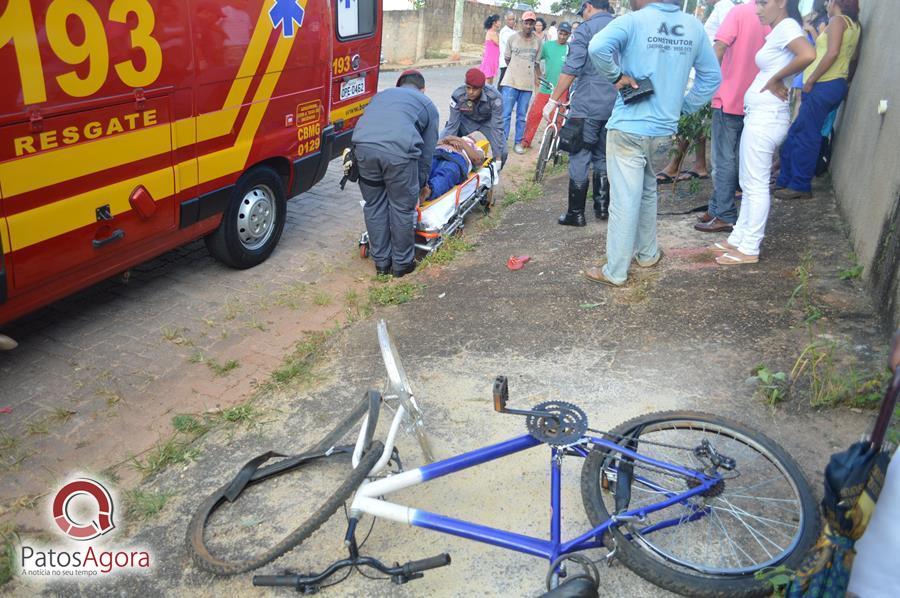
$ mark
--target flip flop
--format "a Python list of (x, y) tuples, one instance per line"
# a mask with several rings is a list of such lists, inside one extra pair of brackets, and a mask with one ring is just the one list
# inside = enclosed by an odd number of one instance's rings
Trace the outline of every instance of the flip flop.
[(758, 263), (760, 257), (756, 255), (750, 255), (744, 254), (738, 251), (734, 252), (728, 252), (716, 258), (716, 263), (725, 266), (752, 264)]
[(726, 240), (714, 243), (712, 249), (715, 251), (727, 252), (731, 252), (738, 251), (737, 247), (731, 244)]
[(675, 179), (662, 171), (656, 174), (656, 180), (657, 184), (666, 184), (673, 183)]
[(510, 256), (507, 262), (507, 268), (514, 271), (517, 270), (521, 270), (525, 265), (531, 259), (530, 256), (525, 255), (521, 256)]
[(705, 180), (710, 178), (709, 174), (701, 175), (695, 171), (691, 170), (685, 170), (680, 173), (676, 179), (677, 182), (685, 181), (693, 179)]

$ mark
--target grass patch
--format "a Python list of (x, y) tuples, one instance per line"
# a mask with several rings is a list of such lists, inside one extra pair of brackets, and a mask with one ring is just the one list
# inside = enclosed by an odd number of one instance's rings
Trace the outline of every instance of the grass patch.
[(250, 423), (260, 417), (261, 412), (257, 409), (249, 402), (244, 403), (233, 407), (223, 409), (219, 415), (224, 422), (233, 423)]
[(220, 363), (213, 359), (209, 359), (205, 363), (216, 376), (223, 376), (227, 374), (231, 371), (239, 367), (239, 362), (233, 359), (229, 360), (224, 363)]
[(799, 388), (801, 393), (805, 393), (810, 404), (815, 407), (829, 407), (841, 404), (862, 408), (877, 408), (891, 380), (890, 371), (886, 369), (875, 373), (857, 371), (853, 364), (845, 365), (838, 363), (835, 357), (837, 346), (833, 341), (812, 341), (805, 347), (796, 361), (790, 373), (790, 386)]
[(839, 278), (842, 280), (849, 280), (856, 279), (860, 278), (863, 272), (864, 267), (858, 264), (851, 267), (844, 269), (839, 272)]
[(267, 328), (264, 323), (260, 322), (254, 318), (252, 318), (245, 324), (250, 328), (254, 328), (261, 331), (267, 331)]
[(804, 313), (804, 324), (811, 324), (821, 319), (824, 315), (821, 309), (813, 302), (810, 286), (810, 281), (813, 276), (813, 262), (811, 252), (807, 251), (802, 257), (800, 263), (795, 269), (794, 273), (799, 282), (789, 297), (786, 308), (791, 309), (797, 307)]
[(184, 336), (183, 332), (188, 329), (181, 329), (177, 327), (163, 327), (161, 330), (163, 339), (177, 345), (184, 345), (188, 346), (192, 345), (192, 342)]
[(445, 52), (436, 50), (426, 50), (425, 55), (425, 59), (445, 59), (449, 57), (449, 54)]
[(399, 305), (409, 302), (419, 297), (425, 285), (405, 282), (400, 282), (395, 284), (388, 284), (381, 286), (377, 286), (369, 288), (369, 300), (372, 304), (380, 306)]
[(146, 521), (154, 517), (161, 512), (170, 497), (168, 493), (148, 492), (137, 489), (126, 491), (125, 498), (125, 507), (130, 520)]
[(48, 419), (49, 422), (54, 423), (62, 424), (67, 422), (76, 412), (68, 409), (62, 408), (55, 408), (51, 413)]
[(277, 385), (282, 385), (292, 382), (298, 382), (303, 384), (311, 382), (315, 379), (313, 372), (315, 366), (324, 353), (324, 345), (328, 335), (324, 333), (314, 333), (308, 335), (306, 339), (298, 342), (292, 354), (287, 357), (282, 365), (272, 373), (272, 382)]
[(299, 282), (291, 285), (277, 292), (274, 297), (274, 301), (276, 305), (293, 309), (298, 309), (307, 293), (308, 284)]
[(541, 185), (532, 181), (522, 183), (515, 191), (506, 192), (501, 202), (501, 207), (508, 207), (520, 202), (529, 202), (534, 200), (541, 196), (543, 190)]
[(204, 434), (211, 429), (210, 423), (195, 416), (187, 414), (180, 414), (172, 417), (172, 424), (174, 429), (180, 433), (195, 436), (199, 436)]
[(548, 165), (545, 171), (545, 178), (559, 174), (567, 170), (568, 166), (568, 154), (561, 151), (559, 160), (554, 164), (552, 163)]
[(132, 467), (138, 471), (145, 477), (153, 475), (174, 464), (186, 463), (193, 459), (197, 456), (197, 450), (191, 447), (191, 441), (174, 437), (158, 442), (154, 448), (147, 452), (143, 460), (132, 456), (131, 463)]
[(756, 377), (758, 381), (757, 394), (763, 398), (768, 405), (774, 406), (786, 399), (788, 392), (787, 374), (781, 371), (773, 372), (764, 365), (761, 364), (752, 370), (752, 375)]
[(454, 260), (460, 254), (474, 250), (474, 244), (468, 242), (459, 236), (455, 235), (447, 238), (441, 246), (434, 252), (425, 257), (419, 264), (419, 268), (426, 268), (432, 266), (446, 265)]
[(2, 586), (11, 580), (14, 571), (16, 566), (15, 547), (18, 537), (12, 524), (7, 523), (0, 525), (0, 586)]
[(26, 432), (30, 435), (41, 435), (49, 433), (49, 422), (45, 419), (38, 421), (26, 423)]
[(332, 297), (328, 293), (322, 292), (318, 292), (314, 295), (313, 300), (314, 304), (318, 306), (324, 306), (329, 305), (332, 301)]

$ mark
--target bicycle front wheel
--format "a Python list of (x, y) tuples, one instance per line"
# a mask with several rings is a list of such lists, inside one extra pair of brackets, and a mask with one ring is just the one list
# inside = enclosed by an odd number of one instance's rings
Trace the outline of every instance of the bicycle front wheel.
[(543, 180), (547, 164), (549, 163), (552, 148), (555, 137), (555, 131), (550, 127), (545, 133), (537, 159), (534, 178), (534, 182), (539, 183)]
[[(699, 471), (708, 470), (711, 464), (701, 447), (710, 446), (715, 454), (735, 460), (733, 470), (717, 470), (724, 479), (702, 494), (647, 515), (647, 520), (610, 528), (609, 533), (625, 566), (660, 587), (689, 596), (754, 596), (771, 594), (772, 587), (753, 576), (762, 569), (781, 565), (795, 569), (820, 534), (817, 506), (810, 488), (798, 465), (781, 447), (761, 433), (727, 419), (696, 412), (662, 412), (638, 417), (612, 429), (608, 439), (653, 459)], [(621, 465), (623, 482), (631, 466), (630, 499), (626, 511), (657, 503), (697, 486), (687, 477), (638, 461), (627, 463), (618, 452), (594, 449), (585, 460), (582, 471), (582, 497), (591, 525), (600, 525), (616, 512), (615, 488)]]

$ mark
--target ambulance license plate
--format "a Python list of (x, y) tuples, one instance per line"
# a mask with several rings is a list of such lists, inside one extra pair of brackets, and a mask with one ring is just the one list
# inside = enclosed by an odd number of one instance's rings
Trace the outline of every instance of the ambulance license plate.
[(349, 81), (343, 82), (340, 89), (340, 100), (344, 100), (364, 94), (366, 90), (365, 87), (365, 77), (360, 77)]

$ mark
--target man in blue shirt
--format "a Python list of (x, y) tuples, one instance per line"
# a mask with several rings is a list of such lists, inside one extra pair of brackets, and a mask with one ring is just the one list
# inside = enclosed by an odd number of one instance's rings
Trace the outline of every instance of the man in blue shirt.
[[(632, 257), (642, 267), (652, 267), (658, 263), (662, 255), (657, 243), (656, 225), (657, 199), (656, 176), (651, 162), (654, 156), (675, 134), (681, 113), (694, 113), (709, 101), (721, 81), (719, 65), (702, 25), (696, 18), (681, 11), (678, 0), (630, 0), (634, 12), (614, 20), (597, 34), (589, 44), (589, 54), (596, 68), (619, 90), (627, 86), (638, 89), (638, 81), (649, 79), (654, 89), (652, 94), (627, 105), (619, 95), (607, 125), (607, 169), (611, 186), (610, 216), (607, 234), (607, 263), (601, 268), (589, 268), (584, 274), (589, 280), (615, 286), (624, 286)], [(695, 70), (694, 84), (685, 96), (685, 89), (692, 66)]]

